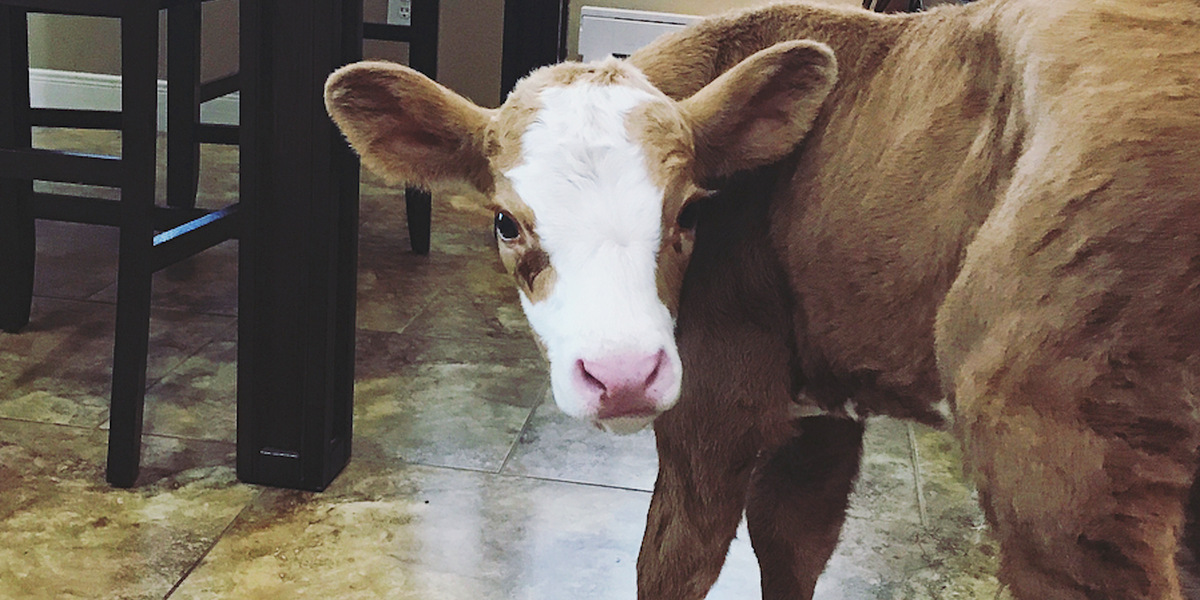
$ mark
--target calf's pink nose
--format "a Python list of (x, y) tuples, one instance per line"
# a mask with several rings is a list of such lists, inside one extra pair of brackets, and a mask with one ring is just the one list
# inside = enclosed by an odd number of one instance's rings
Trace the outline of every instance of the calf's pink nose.
[(596, 359), (581, 359), (577, 361), (575, 376), (577, 389), (598, 409), (598, 418), (604, 419), (626, 416), (643, 416), (658, 413), (658, 404), (671, 386), (672, 369), (665, 351), (661, 349), (652, 354), (622, 354)]

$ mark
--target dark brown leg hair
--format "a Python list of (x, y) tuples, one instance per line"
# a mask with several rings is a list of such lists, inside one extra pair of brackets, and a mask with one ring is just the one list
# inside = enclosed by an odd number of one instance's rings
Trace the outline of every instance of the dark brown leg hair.
[(1180, 575), (1181, 590), (1184, 597), (1190, 600), (1200, 600), (1200, 553), (1200, 488), (1194, 477), (1186, 511), (1186, 522), (1176, 560)]
[(743, 512), (745, 497), (759, 444), (751, 421), (714, 419), (708, 423), (732, 426), (719, 433), (713, 428), (698, 429), (696, 419), (677, 408), (657, 419), (655, 426), (659, 458), (659, 472), (648, 516), (646, 530), (638, 560), (638, 599), (643, 600), (698, 600), (703, 599), (719, 575)]
[(858, 473), (862, 450), (863, 424), (850, 419), (827, 417), (814, 417), (800, 420), (800, 435), (764, 459), (753, 475), (746, 511), (751, 540), (760, 564), (763, 600), (811, 599), (818, 578), (836, 547), (848, 504), (848, 498)]

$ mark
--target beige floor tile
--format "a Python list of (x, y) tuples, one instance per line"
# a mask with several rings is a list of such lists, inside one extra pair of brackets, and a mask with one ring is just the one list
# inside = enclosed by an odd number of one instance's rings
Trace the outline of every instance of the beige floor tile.
[(151, 387), (147, 393), (144, 419), (146, 432), (156, 434), (191, 439), (236, 442), (236, 399), (237, 351), (236, 340), (229, 340), (227, 336), (221, 336), (206, 345)]
[(648, 497), (645, 493), (416, 466), (405, 467), (358, 460), (322, 495), (270, 490), (259, 498), (172, 597), (177, 599), (254, 598), (425, 599), (435, 598), (488, 599), (537, 598), (608, 599), (634, 596), (636, 550)]
[(474, 364), (421, 364), (400, 369), (384, 378), (360, 378), (356, 386), (355, 419), (355, 452), (357, 456), (386, 457), (393, 461), (498, 472), (518, 438), (535, 404), (541, 399), (545, 386), (537, 369)]
[[(0, 417), (94, 428), (106, 418), (109, 400), (115, 320), (115, 307), (110, 304), (52, 299), (36, 297), (30, 324), (18, 334), (0, 333)], [(232, 318), (155, 309), (152, 313), (147, 379), (151, 384), (181, 364), (214, 338), (232, 327)]]
[[(988, 543), (981, 516), (969, 489), (954, 472), (951, 463), (957, 465), (956, 449), (945, 445), (949, 434), (922, 427), (916, 429), (919, 433), (910, 437), (908, 424), (888, 419), (873, 419), (869, 424), (863, 475), (858, 485), (839, 547), (817, 587), (817, 598), (859, 598), (871, 600), (911, 600), (974, 599), (993, 600), (998, 590), (994, 549)], [(920, 474), (925, 502), (917, 503), (915, 472)], [(913, 471), (912, 441), (916, 442), (920, 468)], [(944, 471), (931, 473), (931, 465), (937, 465)], [(930, 502), (931, 493), (940, 499)]]
[(143, 473), (135, 490), (114, 490), (104, 483), (105, 435), (101, 431), (0, 420), (0, 525), (0, 599), (119, 598), (163, 598), (260, 490), (235, 481), (233, 446), (147, 436)]
[(34, 292), (35, 296), (81, 300), (87, 299), (115, 284), (117, 271), (117, 257), (118, 231), (114, 228), (82, 224), (47, 221), (38, 221), (36, 225), (37, 251), (35, 263)]
[(615, 436), (596, 429), (561, 412), (548, 393), (545, 401), (536, 409), (503, 471), (504, 474), (587, 483), (648, 491), (652, 491), (657, 473), (657, 461), (653, 430), (649, 428), (628, 436)]

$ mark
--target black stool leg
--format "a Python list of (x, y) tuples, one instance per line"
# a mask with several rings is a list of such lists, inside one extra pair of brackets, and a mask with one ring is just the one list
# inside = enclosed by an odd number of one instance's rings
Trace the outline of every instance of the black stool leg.
[(406, 203), (406, 211), (411, 250), (419, 254), (428, 254), (430, 250), (431, 224), (431, 193), (415, 188), (408, 188), (405, 193)]
[[(409, 45), (409, 66), (431, 78), (437, 80), (439, 16), (439, 3), (435, 0), (417, 0), (412, 7), (411, 30), (413, 37)], [(413, 251), (419, 254), (428, 254), (430, 250), (431, 220), (431, 195), (427, 192), (411, 188), (406, 190), (406, 207), (410, 244)]]
[(121, 20), (123, 89), (122, 165), (124, 176), (120, 205), (120, 227), (116, 330), (113, 370), (107, 478), (113, 486), (132, 487), (137, 477), (140, 457), (148, 346), (152, 269), (155, 154), (156, 148), (157, 12), (150, 3), (134, 3)]
[[(29, 322), (31, 305), (36, 247), (34, 220), (31, 210), (32, 181), (0, 179), (0, 283), (0, 330), (15, 333)], [(0, 148), (29, 148), (31, 144), (28, 75), (27, 28), (25, 11), (8, 7), (0, 7), (0, 32), (4, 41), (0, 46)]]
[(169, 207), (190, 208), (195, 206), (200, 164), (199, 144), (196, 133), (200, 109), (200, 31), (201, 5), (197, 3), (177, 5), (167, 10), (167, 80), (168, 84), (166, 196)]

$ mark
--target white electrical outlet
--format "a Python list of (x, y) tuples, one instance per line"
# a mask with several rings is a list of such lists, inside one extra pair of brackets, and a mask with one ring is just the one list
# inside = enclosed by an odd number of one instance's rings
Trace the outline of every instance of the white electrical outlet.
[(387, 24), (403, 26), (411, 26), (411, 20), (412, 0), (388, 0)]

